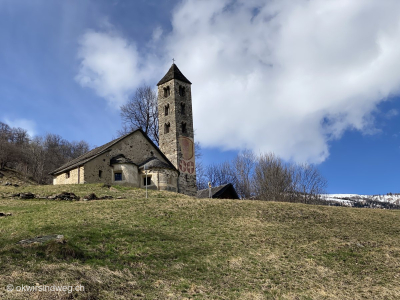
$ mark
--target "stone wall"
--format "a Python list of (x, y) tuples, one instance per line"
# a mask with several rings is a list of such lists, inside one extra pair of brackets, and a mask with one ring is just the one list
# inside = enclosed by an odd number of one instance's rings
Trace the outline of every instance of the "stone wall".
[(80, 167), (75, 169), (68, 171), (70, 172), (65, 172), (54, 177), (53, 178), (53, 184), (83, 184), (84, 182), (84, 176), (85, 172), (84, 167)]
[[(110, 163), (110, 159), (107, 152), (97, 157), (90, 161), (85, 164), (85, 183), (99, 183), (112, 184), (112, 169), (109, 164)], [(99, 171), (101, 171), (101, 178), (99, 175)]]
[[(160, 149), (165, 155), (174, 165), (179, 171), (179, 166), (182, 159), (182, 150), (179, 141), (179, 137), (187, 137), (194, 141), (193, 122), (191, 88), (190, 84), (174, 79), (158, 86), (158, 100), (159, 122), (159, 143)], [(192, 174), (184, 173), (181, 168), (178, 183), (178, 191), (188, 195), (195, 196), (197, 191), (195, 170)], [(164, 94), (164, 88), (167, 88), (168, 86), (170, 90), (170, 95), (165, 97)], [(185, 95), (183, 96), (179, 94), (179, 88), (181, 87), (185, 89)], [(186, 123), (186, 132), (183, 132), (182, 127), (182, 123)], [(169, 124), (169, 131), (167, 134), (165, 131), (166, 124)], [(169, 107), (168, 115), (165, 114), (165, 106)], [(182, 114), (182, 105), (185, 105), (185, 112)], [(195, 166), (195, 161), (193, 157), (194, 168)]]
[[(147, 188), (153, 189), (170, 191), (177, 192), (177, 183), (178, 175), (177, 171), (166, 169), (155, 168), (147, 171), (147, 175), (151, 177), (151, 185)], [(143, 169), (140, 173), (140, 187), (145, 189), (144, 180), (145, 174)]]
[(157, 149), (145, 138), (141, 132), (138, 131), (114, 145), (108, 155), (110, 159), (120, 154), (124, 154), (126, 158), (129, 158), (134, 164), (138, 165), (143, 162), (147, 159), (153, 156), (158, 158), (161, 161), (167, 163), (167, 162), (161, 155)]
[[(160, 154), (158, 149), (144, 137), (142, 133), (138, 131), (112, 146), (110, 150), (91, 160), (85, 163), (84, 168), (80, 167), (80, 183), (98, 183), (128, 185), (135, 187), (145, 187), (143, 180), (144, 173), (139, 172), (137, 165), (152, 157), (156, 157), (164, 163), (168, 163), (166, 159)], [(156, 169), (148, 171), (152, 178), (152, 184), (150, 188), (162, 190), (177, 191), (177, 180), (178, 174), (176, 170), (162, 169)], [(78, 183), (78, 174), (77, 169), (70, 171), (70, 178), (66, 179), (66, 173), (58, 175), (53, 182), (55, 184), (74, 184)], [(134, 164), (116, 164), (110, 167), (110, 159), (122, 153), (127, 158), (131, 160)], [(114, 173), (121, 171), (122, 175), (122, 181), (115, 181)]]

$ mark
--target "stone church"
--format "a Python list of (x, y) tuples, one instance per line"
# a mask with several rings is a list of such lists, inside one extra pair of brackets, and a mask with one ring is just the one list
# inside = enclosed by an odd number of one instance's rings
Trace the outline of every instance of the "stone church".
[(194, 138), (191, 90), (191, 83), (181, 72), (174, 62), (166, 74), (158, 83), (159, 148), (155, 145), (149, 137), (140, 129), (116, 139), (102, 146), (98, 147), (79, 157), (70, 161), (52, 172), (53, 178), (53, 184), (73, 184), (96, 183), (127, 185), (137, 187), (172, 191), (195, 196), (197, 191), (196, 183)]

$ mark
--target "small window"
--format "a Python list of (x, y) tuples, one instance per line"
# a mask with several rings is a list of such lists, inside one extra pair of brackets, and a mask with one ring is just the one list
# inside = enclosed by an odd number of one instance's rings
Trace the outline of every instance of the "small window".
[(143, 185), (146, 186), (150, 186), (151, 184), (151, 176), (145, 176), (147, 177), (143, 177)]
[(185, 87), (180, 86), (179, 89), (179, 95), (183, 97), (184, 95), (185, 97)]
[(165, 107), (165, 116), (168, 116), (169, 112), (169, 105), (168, 103)]
[(164, 89), (164, 97), (166, 97), (170, 96), (170, 90), (169, 86), (165, 88)]
[(66, 177), (67, 179), (70, 178), (70, 171), (66, 172)]
[(122, 173), (120, 172), (116, 173), (114, 173), (114, 180), (117, 181), (122, 181)]
[(181, 114), (184, 115), (185, 115), (185, 103), (181, 103)]
[(102, 178), (102, 170), (99, 170), (98, 174), (99, 178)]
[(170, 129), (170, 124), (168, 123), (167, 122), (164, 126), (164, 132), (165, 134), (169, 133)]
[(186, 133), (187, 131), (186, 124), (187, 123), (183, 122), (181, 124), (182, 133)]

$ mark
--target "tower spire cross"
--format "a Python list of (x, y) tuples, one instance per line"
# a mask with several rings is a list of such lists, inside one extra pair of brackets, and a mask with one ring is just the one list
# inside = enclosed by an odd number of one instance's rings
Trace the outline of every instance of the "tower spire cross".
[(173, 57), (172, 61), (173, 59), (173, 65), (175, 63), (175, 59)]

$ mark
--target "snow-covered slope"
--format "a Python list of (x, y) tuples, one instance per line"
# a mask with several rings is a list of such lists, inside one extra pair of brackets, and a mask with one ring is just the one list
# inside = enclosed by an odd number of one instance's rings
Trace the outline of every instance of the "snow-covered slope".
[(327, 194), (322, 196), (323, 199), (329, 201), (333, 201), (341, 203), (344, 205), (352, 206), (356, 203), (362, 203), (381, 202), (382, 204), (387, 203), (396, 205), (400, 205), (400, 194), (386, 195), (369, 195), (349, 194)]

